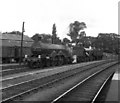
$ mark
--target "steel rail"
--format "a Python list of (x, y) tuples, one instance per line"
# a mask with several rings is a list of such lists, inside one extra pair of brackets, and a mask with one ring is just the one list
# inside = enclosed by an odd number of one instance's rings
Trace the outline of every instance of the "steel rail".
[(26, 76), (35, 74), (43, 72), (53, 70), (51, 69), (45, 69), (47, 70), (43, 70), (31, 71), (25, 72), (23, 75), (15, 76), (7, 78), (0, 80), (0, 82), (4, 82), (5, 81), (14, 79), (19, 78)]
[(108, 81), (115, 72), (112, 72), (114, 73), (110, 73), (112, 74), (108, 76), (108, 78), (104, 81), (102, 85), (98, 91), (95, 95), (91, 102), (92, 103), (94, 103), (102, 90)]
[[(12, 87), (19, 85), (21, 85), (32, 81), (44, 78), (44, 75), (43, 77), (32, 79), (31, 79), (27, 81), (22, 82), (12, 85), (7, 86), (3, 88), (0, 88), (0, 90), (2, 90)], [(39, 73), (44, 72), (44, 70), (42, 71), (39, 70), (39, 71), (40, 72), (36, 71), (32, 73), (28, 73), (24, 75), (14, 77), (8, 78), (4, 80), (0, 81), (1, 82), (12, 79), (14, 79), (26, 76), (33, 75), (37, 73)], [(89, 66), (90, 66), (94, 64), (97, 64), (95, 63), (91, 64), (89, 64), (81, 67), (84, 67), (82, 68)], [(98, 66), (102, 64), (105, 64), (107, 62), (103, 63), (99, 62), (100, 64), (95, 65), (94, 67)], [(54, 69), (48, 69), (50, 70), (46, 70), (46, 71), (50, 71)], [(75, 68), (73, 69), (78, 69), (79, 67)], [(62, 73), (67, 71), (64, 71), (60, 73)], [(67, 72), (70, 71), (72, 70), (68, 70)], [(82, 72), (81, 70), (80, 72)], [(59, 72), (58, 71), (58, 73), (59, 73)], [(53, 73), (53, 75), (54, 75), (54, 74)]]
[[(76, 88), (84, 83), (88, 80), (95, 76), (96, 75), (109, 68), (117, 64), (118, 63), (116, 63), (112, 65), (103, 69), (96, 72), (86, 78), (77, 84), (75, 85), (71, 88), (56, 98), (52, 101), (51, 102), (51, 103), (55, 103), (59, 102), (60, 99), (64, 98), (64, 96), (65, 96), (71, 92)], [(110, 76), (114, 74), (112, 73), (103, 84), (102, 86), (93, 99), (91, 103), (94, 103), (95, 100), (103, 87), (107, 81), (110, 77)]]
[[(39, 70), (30, 72), (29, 71), (25, 73), (25, 75), (16, 76), (8, 78), (7, 78), (0, 80), (0, 82), (3, 81), (13, 79), (19, 78), (25, 76), (38, 73), (44, 72), (44, 69), (43, 71)], [(97, 62), (100, 63), (104, 62), (105, 63), (110, 61), (101, 61), (103, 62), (99, 61)], [(93, 63), (91, 64), (84, 65), (86, 66), (91, 65), (96, 63)], [(54, 70), (52, 69), (49, 69), (46, 71), (50, 70)], [(82, 65), (81, 67), (83, 67)], [(67, 64), (67, 66), (68, 66), (68, 65)], [(55, 67), (55, 69), (56, 69), (56, 68)]]
[[(58, 81), (62, 79), (64, 79), (70, 77), (72, 75), (67, 76), (69, 77), (65, 77), (59, 78), (57, 79), (47, 83), (34, 88), (28, 90), (24, 92), (18, 94), (10, 97), (3, 100), (3, 102), (8, 101), (15, 98), (30, 92), (37, 89), (50, 84)], [(76, 74), (71, 74), (74, 75)]]
[(19, 70), (24, 69), (28, 67), (18, 67), (20, 68), (8, 69), (4, 69), (1, 71), (0, 72), (6, 72), (16, 70), (17, 70), (21, 69)]
[(12, 75), (13, 74), (25, 72), (26, 70), (30, 70), (29, 69), (28, 67), (15, 67), (17, 68), (9, 69), (2, 69), (0, 72), (1, 76), (4, 77), (7, 75)]

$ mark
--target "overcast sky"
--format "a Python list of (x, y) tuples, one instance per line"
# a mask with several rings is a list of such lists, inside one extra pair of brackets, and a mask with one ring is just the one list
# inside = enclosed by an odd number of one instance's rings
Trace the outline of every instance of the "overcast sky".
[(0, 0), (0, 14), (1, 12), (0, 19), (0, 32), (7, 32), (15, 30), (17, 31), (21, 31), (22, 27), (22, 23), (24, 20), (25, 24), (25, 35), (32, 36), (36, 33), (46, 33), (51, 34), (52, 32), (52, 27), (55, 22), (57, 29), (57, 33), (60, 38), (67, 37), (66, 33), (67, 34), (69, 30), (68, 28), (69, 24), (75, 21), (84, 22), (86, 23), (87, 27), (87, 29), (85, 29), (87, 36), (97, 36), (99, 32), (100, 33), (118, 33), (118, 1), (120, 0)]

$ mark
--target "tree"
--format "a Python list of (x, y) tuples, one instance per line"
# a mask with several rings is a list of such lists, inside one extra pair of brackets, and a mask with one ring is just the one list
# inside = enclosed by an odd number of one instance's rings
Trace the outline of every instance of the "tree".
[(114, 33), (99, 33), (98, 37), (96, 39), (93, 44), (96, 48), (100, 48), (101, 49), (105, 52), (109, 53), (113, 53), (118, 54), (120, 49), (119, 42), (120, 44), (120, 36)]
[(55, 32), (57, 32), (55, 23), (54, 22), (52, 29), (52, 43), (55, 44), (62, 44), (62, 43), (59, 37), (57, 37), (57, 33)]
[(56, 30), (56, 26), (54, 22), (52, 29), (52, 43), (55, 43), (55, 41), (57, 37)]
[(62, 42), (60, 38), (58, 37), (56, 37), (55, 42), (55, 44), (62, 44)]
[(63, 44), (69, 44), (70, 42), (71, 41), (67, 38), (64, 38), (63, 40)]
[(11, 34), (22, 35), (22, 32), (18, 31), (13, 31), (11, 32), (3, 32), (3, 34)]
[(45, 43), (51, 43), (52, 36), (49, 34), (43, 34), (35, 33), (37, 34), (33, 35), (32, 39), (35, 41), (41, 41)]
[(74, 42), (75, 42), (75, 44), (80, 35), (80, 31), (84, 29), (85, 27), (86, 29), (86, 24), (83, 22), (75, 21), (74, 23), (70, 23), (69, 28), (69, 33), (66, 35), (70, 36), (70, 37), (73, 43)]
[(82, 37), (86, 37), (86, 35), (85, 31), (81, 31), (83, 32), (80, 32), (79, 39), (84, 38)]

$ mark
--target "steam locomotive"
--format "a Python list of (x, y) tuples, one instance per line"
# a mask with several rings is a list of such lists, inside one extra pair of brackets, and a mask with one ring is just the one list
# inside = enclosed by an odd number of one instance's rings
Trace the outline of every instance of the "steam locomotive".
[(78, 63), (83, 62), (95, 60), (102, 59), (102, 57), (103, 53), (101, 51), (95, 50), (86, 51), (84, 47), (77, 46), (71, 47), (65, 45), (61, 45), (48, 43), (44, 43), (40, 41), (36, 41), (32, 44), (31, 49), (32, 55), (29, 57), (28, 57), (26, 61), (27, 61), (27, 65), (31, 68), (35, 68), (49, 66), (55, 66), (67, 64), (70, 64), (74, 62)]
[(35, 42), (37, 41), (35, 41), (31, 47), (31, 50), (32, 54), (29, 58), (28, 56), (27, 62), (28, 66), (33, 68), (38, 67), (53, 66), (61, 65), (66, 64), (72, 63), (72, 49), (67, 46), (63, 45), (53, 44), (48, 43), (44, 43), (40, 41)]

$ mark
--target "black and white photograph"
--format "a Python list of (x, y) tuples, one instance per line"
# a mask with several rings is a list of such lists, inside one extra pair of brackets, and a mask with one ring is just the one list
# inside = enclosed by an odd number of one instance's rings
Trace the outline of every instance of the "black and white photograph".
[(5, 103), (72, 103), (119, 103), (120, 101), (120, 58), (120, 0), (0, 0), (0, 65), (0, 102)]

